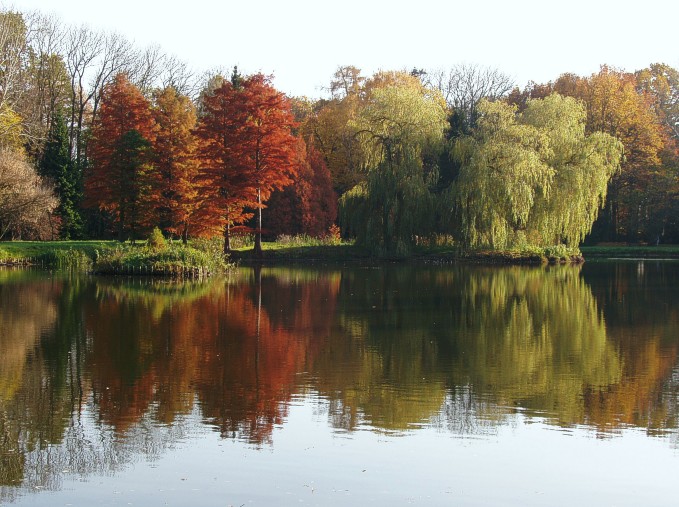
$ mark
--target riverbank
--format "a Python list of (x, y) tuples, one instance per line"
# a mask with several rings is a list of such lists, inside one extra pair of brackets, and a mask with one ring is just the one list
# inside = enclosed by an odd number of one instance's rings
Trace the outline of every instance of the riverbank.
[[(137, 274), (157, 276), (205, 276), (227, 268), (228, 264), (222, 259), (219, 241), (194, 241), (189, 248), (178, 243), (170, 243), (165, 249), (157, 250), (149, 249), (143, 241), (134, 245), (113, 241), (93, 240), (89, 241), (59, 241), (43, 242), (21, 241), (0, 243), (0, 265), (35, 265), (50, 268), (74, 268), (102, 274)], [(448, 264), (459, 262), (499, 265), (538, 265), (548, 263), (579, 263), (588, 258), (679, 258), (679, 245), (643, 246), (612, 245), (581, 247), (582, 256), (571, 256), (564, 252), (538, 251), (478, 251), (462, 253), (451, 247), (419, 247), (408, 257), (395, 257), (375, 258), (365, 249), (348, 242), (337, 244), (322, 243), (312, 244), (265, 242), (263, 246), (263, 256), (257, 256), (249, 246), (234, 250), (227, 261), (247, 264), (256, 263), (310, 263), (314, 262), (335, 263), (421, 262), (431, 264)]]
[(142, 241), (135, 244), (96, 240), (94, 241), (77, 241), (27, 242), (21, 241), (0, 243), (0, 265), (15, 265), (36, 266), (53, 269), (72, 269), (100, 274), (116, 274), (158, 276), (177, 278), (199, 278), (225, 271), (229, 265), (219, 250), (214, 250), (212, 242), (199, 242), (189, 247), (177, 242), (159, 246), (151, 246)]
[(639, 245), (628, 246), (626, 245), (598, 245), (596, 246), (583, 246), (580, 248), (585, 258), (644, 258), (667, 259), (679, 259), (679, 245)]
[(344, 243), (337, 245), (322, 244), (318, 245), (292, 245), (273, 242), (264, 242), (262, 255), (258, 255), (250, 248), (235, 249), (231, 254), (231, 259), (240, 263), (323, 262), (329, 263), (344, 262), (374, 263), (391, 262), (420, 262), (430, 264), (451, 264), (457, 262), (500, 265), (534, 265), (568, 263), (576, 264), (585, 261), (579, 253), (571, 253), (562, 248), (557, 251), (546, 249), (539, 249), (516, 251), (495, 251), (483, 250), (463, 252), (449, 246), (421, 247), (416, 248), (411, 255), (400, 257), (373, 257), (368, 250), (350, 243)]

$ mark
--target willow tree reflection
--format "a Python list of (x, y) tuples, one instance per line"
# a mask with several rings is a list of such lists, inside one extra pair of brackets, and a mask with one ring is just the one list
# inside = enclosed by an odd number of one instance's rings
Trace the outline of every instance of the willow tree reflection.
[(478, 269), (461, 279), (461, 287), (453, 303), (450, 325), (453, 332), (447, 339), (455, 348), (464, 352), (452, 358), (452, 385), (470, 384), (478, 394), (492, 397), (499, 407), (521, 407), (533, 413), (551, 418), (560, 424), (584, 423), (587, 419), (583, 397), (585, 392), (602, 392), (621, 380), (622, 367), (616, 349), (607, 339), (604, 319), (589, 288), (573, 267), (540, 270), (516, 268)]
[(614, 346), (607, 341), (604, 320), (587, 285), (573, 268), (536, 269), (520, 268), (464, 268), (446, 270), (428, 269), (367, 270), (344, 277), (339, 320), (352, 339), (334, 341), (335, 346), (345, 346), (339, 357), (350, 357), (352, 377), (332, 368), (341, 361), (331, 356), (317, 365), (330, 371), (319, 371), (320, 390), (336, 402), (339, 423), (351, 428), (358, 420), (353, 414), (362, 414), (373, 424), (393, 429), (405, 429), (437, 415), (446, 395), (457, 400), (453, 393), (468, 392), (474, 397), (494, 400), (482, 406), (493, 413), (476, 416), (502, 418), (508, 407), (518, 406), (549, 415), (561, 424), (586, 422), (584, 392), (604, 390), (621, 380), (622, 366)]

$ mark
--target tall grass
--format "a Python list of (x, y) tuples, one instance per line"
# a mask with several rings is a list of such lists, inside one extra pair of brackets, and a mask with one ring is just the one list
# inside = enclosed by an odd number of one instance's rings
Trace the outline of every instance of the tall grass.
[(166, 276), (178, 278), (196, 278), (208, 276), (225, 271), (229, 266), (221, 251), (217, 252), (213, 250), (202, 250), (181, 244), (173, 243), (161, 248), (149, 245), (139, 247), (122, 245), (103, 254), (96, 259), (93, 268), (94, 272), (100, 274), (128, 274), (158, 276)]
[(93, 259), (85, 252), (81, 250), (71, 249), (65, 250), (60, 249), (56, 250), (50, 250), (43, 253), (36, 257), (36, 261), (45, 266), (58, 269), (75, 270), (86, 271), (90, 270), (93, 264)]

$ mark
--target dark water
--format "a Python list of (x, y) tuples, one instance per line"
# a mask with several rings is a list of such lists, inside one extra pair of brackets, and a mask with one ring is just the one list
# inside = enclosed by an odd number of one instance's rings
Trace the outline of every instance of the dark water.
[(581, 268), (384, 267), (380, 268), (242, 268), (231, 277), (200, 284), (176, 284), (136, 279), (76, 277), (25, 270), (0, 270), (0, 505), (217, 505), (677, 505), (679, 484), (679, 263), (664, 261), (589, 262)]

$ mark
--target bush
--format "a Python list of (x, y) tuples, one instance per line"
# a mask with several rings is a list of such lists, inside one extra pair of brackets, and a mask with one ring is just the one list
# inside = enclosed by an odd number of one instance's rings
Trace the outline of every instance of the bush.
[(544, 248), (544, 255), (549, 262), (565, 262), (580, 256), (581, 254), (578, 248), (570, 248), (563, 244), (558, 244), (560, 245), (555, 245)]
[(161, 251), (167, 248), (167, 242), (159, 228), (155, 227), (147, 240), (147, 244), (150, 249), (154, 251)]

